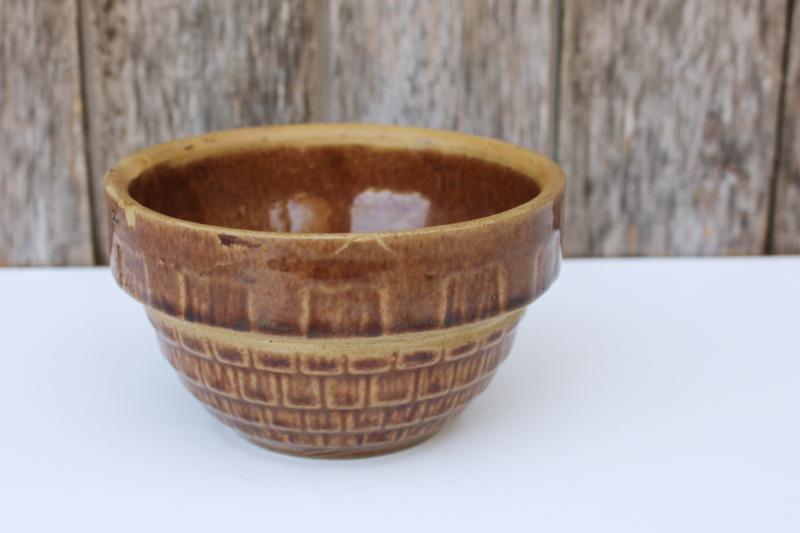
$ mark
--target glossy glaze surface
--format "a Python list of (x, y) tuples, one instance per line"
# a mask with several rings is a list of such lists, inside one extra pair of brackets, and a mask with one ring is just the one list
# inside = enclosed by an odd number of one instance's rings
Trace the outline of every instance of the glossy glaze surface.
[(278, 147), (196, 161), (177, 167), (162, 165), (150, 168), (130, 184), (131, 197), (146, 206), (167, 215), (190, 221), (242, 229), (263, 231), (337, 233), (405, 230), (466, 221), (499, 213), (531, 200), (539, 192), (536, 183), (510, 168), (471, 157), (442, 154), (430, 149), (410, 152), (402, 150), (343, 144), (335, 147)]
[(262, 446), (292, 453), (339, 457), (381, 453), (404, 447), (429, 436), (486, 387), (498, 364), (510, 351), (515, 326), (525, 306), (543, 292), (556, 277), (560, 259), (560, 219), (564, 181), (558, 166), (538, 154), (490, 139), (424, 129), (351, 125), (315, 125), (261, 128), (223, 132), (156, 146), (126, 158), (105, 177), (111, 233), (111, 264), (118, 283), (145, 306), (161, 340), (162, 349), (190, 391), (219, 418)]

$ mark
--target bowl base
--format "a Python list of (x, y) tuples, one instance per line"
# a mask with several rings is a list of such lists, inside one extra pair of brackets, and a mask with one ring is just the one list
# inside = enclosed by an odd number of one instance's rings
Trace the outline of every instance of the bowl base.
[(440, 428), (432, 432), (413, 439), (406, 440), (398, 443), (384, 444), (355, 448), (333, 449), (306, 448), (295, 446), (282, 446), (278, 443), (257, 438), (249, 435), (239, 434), (243, 438), (260, 447), (271, 451), (298, 457), (328, 459), (358, 459), (389, 454), (407, 449), (417, 445), (433, 437), (439, 432)]

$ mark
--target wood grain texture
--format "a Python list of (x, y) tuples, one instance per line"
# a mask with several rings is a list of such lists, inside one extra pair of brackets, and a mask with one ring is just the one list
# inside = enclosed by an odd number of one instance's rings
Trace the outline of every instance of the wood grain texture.
[(771, 249), (772, 253), (787, 254), (800, 254), (800, 7), (796, 0), (792, 4), (792, 13), (788, 14), (793, 18), (792, 30), (788, 47), (788, 60), (786, 76), (786, 90), (784, 102), (784, 113), (782, 122), (781, 151), (777, 175), (775, 203)]
[(570, 179), (566, 207), (566, 251), (573, 255), (626, 255), (755, 254), (763, 252), (767, 232), (769, 184), (774, 155), (786, 0), (708, 2), (701, 0), (662, 2), (626, 0), (565, 1), (559, 129), (559, 157)]
[[(102, 176), (122, 155), (160, 141), (212, 130), (260, 124), (324, 120), (399, 123), (453, 129), (501, 138), (557, 156), (569, 174), (564, 245), (568, 256), (800, 253), (800, 26), (798, 0), (655, 1), (617, 0), (241, 0), (234, 2), (207, 0), (0, 0), (0, 232), (0, 265), (90, 264), (95, 254), (107, 261)], [(787, 12), (793, 19), (781, 121), (779, 110)]]
[[(84, 6), (84, 48), (91, 67), (86, 74), (88, 92), (92, 103), (90, 129), (92, 143), (91, 164), (95, 194), (102, 199), (102, 175), (123, 155), (146, 146), (178, 137), (234, 127), (316, 120), (321, 117), (323, 63), (320, 46), (324, 31), (321, 4), (318, 0), (247, 0), (232, 2), (209, 0), (86, 0)], [(98, 247), (106, 254), (106, 228), (104, 206), (99, 201), (94, 214)]]
[(71, 0), (33, 2), (25, 0), (1, 0), (0, 5), (0, 148), (0, 264), (23, 265), (84, 265), (93, 263), (82, 119), (76, 4)]
[(437, 1), (365, 2), (358, 0), (333, 0), (330, 4), (328, 118), (332, 120), (394, 123), (452, 129), (497, 137), (544, 151), (549, 149), (549, 114), (553, 18), (555, 2), (548, 0)]

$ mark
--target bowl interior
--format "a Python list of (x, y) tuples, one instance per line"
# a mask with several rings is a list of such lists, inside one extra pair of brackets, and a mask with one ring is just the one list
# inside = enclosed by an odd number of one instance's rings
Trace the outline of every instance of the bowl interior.
[(353, 145), (308, 147), (278, 147), (212, 156), (180, 165), (161, 164), (148, 169), (130, 183), (129, 194), (144, 206), (166, 215), (194, 222), (251, 230), (308, 233), (334, 233), (396, 231), (460, 222), (496, 214), (527, 202), (540, 193), (533, 179), (512, 169), (476, 158), (427, 150), (392, 149)]

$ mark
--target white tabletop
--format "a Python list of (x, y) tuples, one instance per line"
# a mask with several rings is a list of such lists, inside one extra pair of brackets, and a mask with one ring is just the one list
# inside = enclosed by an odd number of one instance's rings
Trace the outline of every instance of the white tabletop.
[(211, 417), (181, 386), (159, 350), (141, 307), (116, 287), (106, 269), (0, 270), (0, 420), (0, 529), (7, 532), (214, 531), (543, 531), (800, 532), (800, 258), (771, 259), (567, 261), (554, 288), (527, 311), (511, 355), (488, 390), (454, 423), (433, 439), (406, 451), (377, 458), (343, 461), (294, 458), (262, 450), (239, 438)]

